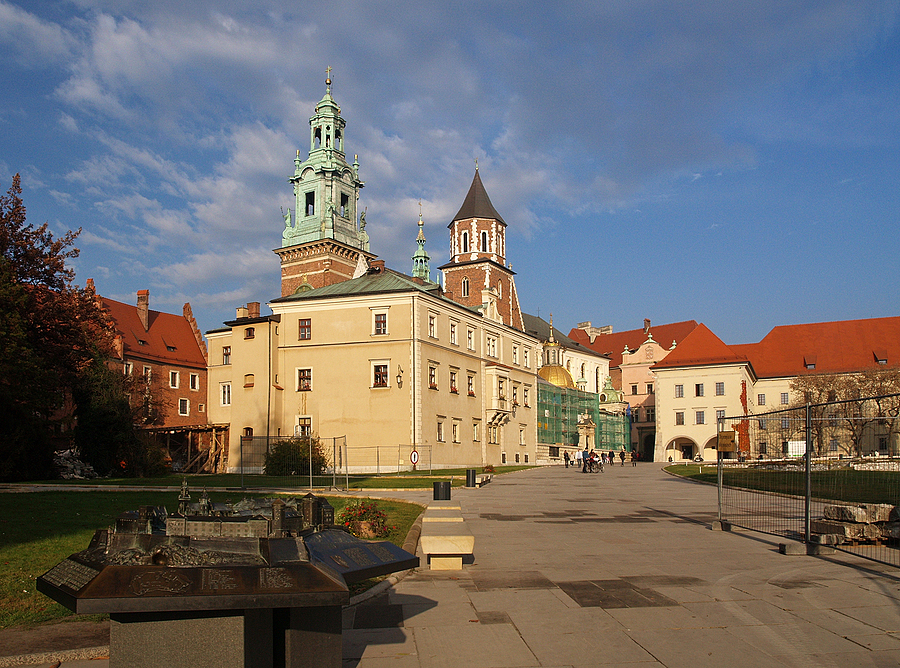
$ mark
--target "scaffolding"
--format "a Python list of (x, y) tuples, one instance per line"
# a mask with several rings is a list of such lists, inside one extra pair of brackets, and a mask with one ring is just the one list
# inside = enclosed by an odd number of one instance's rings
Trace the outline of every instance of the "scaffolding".
[(599, 395), (578, 389), (561, 387), (539, 380), (538, 387), (538, 443), (552, 447), (573, 448), (579, 445), (578, 421), (586, 413), (595, 424), (593, 449), (600, 450), (631, 451), (629, 419), (623, 414), (614, 413), (600, 409)]

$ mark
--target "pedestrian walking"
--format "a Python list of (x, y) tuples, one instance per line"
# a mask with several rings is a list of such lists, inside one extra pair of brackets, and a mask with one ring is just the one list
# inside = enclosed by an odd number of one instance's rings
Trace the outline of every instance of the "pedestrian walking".
[(619, 453), (619, 457), (621, 462), (621, 466), (625, 467), (624, 466), (625, 456), (625, 452), (624, 447)]
[(575, 452), (574, 459), (575, 459), (574, 468), (580, 468), (582, 464), (582, 454), (580, 450), (576, 450)]
[(569, 469), (570, 460), (570, 456), (567, 450), (565, 451), (564, 452), (564, 457), (565, 467)]
[(583, 463), (582, 472), (587, 474), (588, 470), (589, 462), (590, 455), (587, 444), (582, 453), (582, 459)]
[(638, 454), (636, 450), (632, 450), (631, 455), (631, 462), (633, 467), (636, 467), (637, 462), (638, 458)]

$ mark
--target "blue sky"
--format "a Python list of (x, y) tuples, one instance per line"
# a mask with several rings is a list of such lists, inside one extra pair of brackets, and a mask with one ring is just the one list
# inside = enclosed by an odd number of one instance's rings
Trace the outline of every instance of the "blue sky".
[(758, 341), (775, 325), (898, 315), (900, 215), (900, 1), (743, 2), (642, 0), (567, 2), (370, 2), (360, 3), (95, 0), (0, 2), (0, 188), (20, 171), (30, 223), (48, 222), (57, 234), (80, 227), (77, 281), (93, 278), (102, 295), (134, 304), (136, 290), (149, 288), (152, 308), (176, 313), (189, 300), (203, 331), (233, 317), (236, 305), (279, 297), (280, 208), (293, 204), (288, 178), (296, 150), (308, 151), (308, 120), (324, 91), (325, 67), (332, 66), (333, 94), (346, 120), (347, 155), (358, 154), (372, 250), (394, 268), (410, 273), (421, 200), (433, 270), (448, 259), (447, 226), (471, 183), (475, 158), (494, 205), (508, 223), (507, 249), (524, 311), (549, 317), (565, 332), (581, 320), (626, 329), (691, 319), (705, 323), (728, 344)]

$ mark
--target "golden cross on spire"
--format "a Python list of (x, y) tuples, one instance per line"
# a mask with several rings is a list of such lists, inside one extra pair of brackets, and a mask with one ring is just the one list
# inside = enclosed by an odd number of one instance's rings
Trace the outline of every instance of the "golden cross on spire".
[(330, 72), (332, 71), (332, 67), (329, 65), (326, 69), (326, 78), (329, 79), (330, 79)]

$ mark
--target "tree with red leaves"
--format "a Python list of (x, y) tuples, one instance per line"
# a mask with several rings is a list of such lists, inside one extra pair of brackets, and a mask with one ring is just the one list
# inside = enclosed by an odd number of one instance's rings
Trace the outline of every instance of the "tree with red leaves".
[(16, 174), (6, 195), (0, 196), (0, 426), (0, 480), (36, 479), (50, 476), (54, 440), (65, 428), (65, 422), (71, 415), (71, 390), (81, 375), (96, 359), (106, 357), (111, 349), (113, 331), (91, 288), (80, 288), (74, 284), (74, 272), (66, 263), (79, 255), (73, 244), (81, 230), (69, 231), (60, 238), (54, 238), (46, 223), (38, 227), (26, 223), (26, 210), (21, 197), (20, 176)]

